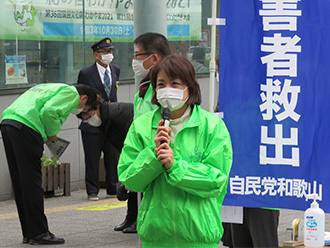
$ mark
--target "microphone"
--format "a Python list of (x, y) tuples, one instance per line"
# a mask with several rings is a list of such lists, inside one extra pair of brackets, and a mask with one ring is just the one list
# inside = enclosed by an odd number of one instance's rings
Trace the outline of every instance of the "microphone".
[[(169, 108), (163, 108), (162, 111), (161, 115), (163, 120), (164, 120), (163, 125), (164, 126), (168, 128), (169, 128), (170, 120), (170, 112)], [(165, 143), (167, 142), (163, 140), (162, 139), (161, 144)]]

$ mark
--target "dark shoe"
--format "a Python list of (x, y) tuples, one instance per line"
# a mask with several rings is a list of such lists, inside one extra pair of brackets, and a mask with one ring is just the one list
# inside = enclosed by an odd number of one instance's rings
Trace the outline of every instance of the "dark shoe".
[(29, 238), (25, 237), (23, 237), (22, 243), (24, 244), (28, 244), (30, 240)]
[(114, 228), (114, 231), (124, 231), (122, 230), (130, 226), (135, 222), (131, 221), (130, 221), (126, 219), (125, 218), (124, 222), (118, 225)]
[(122, 230), (123, 233), (137, 233), (136, 227), (136, 223), (135, 221), (132, 225)]
[(49, 232), (42, 234), (34, 238), (31, 238), (29, 242), (30, 245), (41, 244), (62, 244), (66, 241), (62, 238), (58, 238), (53, 234)]
[(90, 194), (89, 196), (88, 194), (88, 199), (91, 201), (98, 201), (99, 199), (98, 195), (96, 194)]

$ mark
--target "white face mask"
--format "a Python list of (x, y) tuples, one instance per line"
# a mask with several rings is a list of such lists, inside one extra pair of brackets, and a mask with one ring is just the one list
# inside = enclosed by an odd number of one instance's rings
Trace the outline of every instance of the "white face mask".
[(189, 97), (184, 101), (182, 101), (184, 92), (188, 87), (187, 87), (184, 89), (171, 88), (165, 87), (167, 88), (158, 89), (157, 92), (157, 99), (160, 104), (163, 108), (169, 108), (171, 112), (181, 108), (185, 103), (188, 99)]
[(86, 120), (84, 121), (86, 122), (90, 125), (96, 127), (97, 127), (101, 126), (102, 122), (102, 121), (98, 116), (96, 112), (93, 116)]
[(81, 113), (82, 111), (83, 113), (83, 107), (86, 107), (85, 106), (85, 105), (87, 101), (87, 99), (85, 99), (85, 103), (84, 101), (83, 106), (82, 108), (79, 108), (72, 110), (71, 114), (77, 115)]
[(152, 53), (150, 56), (143, 60), (139, 60), (133, 59), (132, 62), (132, 68), (135, 74), (136, 75), (141, 77), (144, 78), (147, 76), (150, 71), (150, 70), (154, 65), (147, 69), (144, 68), (143, 63), (152, 56), (154, 55)]
[(79, 109), (74, 109), (71, 113), (71, 114), (76, 115), (80, 114), (83, 110), (83, 108), (77, 108)]
[(100, 61), (104, 64), (109, 65), (112, 61), (114, 58), (113, 54), (112, 53), (108, 53), (108, 54), (101, 55), (102, 59)]

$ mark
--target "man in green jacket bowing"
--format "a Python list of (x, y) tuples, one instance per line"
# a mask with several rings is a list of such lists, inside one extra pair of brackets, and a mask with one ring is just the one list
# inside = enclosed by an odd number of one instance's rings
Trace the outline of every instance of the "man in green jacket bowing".
[(86, 85), (72, 86), (64, 84), (51, 84), (42, 84), (32, 87), (23, 94), (2, 113), (1, 131), (6, 155), (11, 178), (23, 236), (23, 243), (38, 244), (62, 244), (65, 242), (63, 238), (58, 238), (49, 231), (48, 226), (47, 219), (44, 213), (43, 191), (42, 186), (41, 163), (41, 159), (43, 152), (43, 144), (48, 140), (55, 140), (57, 135), (70, 113), (77, 114), (84, 112), (88, 113), (84, 116), (88, 119), (93, 111), (89, 111), (96, 109), (96, 94), (93, 89)]

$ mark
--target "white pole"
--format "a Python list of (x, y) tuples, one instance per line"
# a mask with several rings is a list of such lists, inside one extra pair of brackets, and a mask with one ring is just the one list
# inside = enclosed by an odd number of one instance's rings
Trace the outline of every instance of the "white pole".
[[(163, 34), (166, 38), (167, 34), (167, 28), (166, 3), (165, 1), (145, 0), (133, 0), (134, 16), (133, 20), (134, 26), (134, 38), (135, 38), (144, 33), (149, 32), (155, 32)], [(139, 79), (136, 75), (135, 80), (135, 89), (137, 93), (139, 87), (140, 77)], [(141, 193), (138, 193), (138, 209), (141, 203), (142, 197)], [(139, 238), (138, 247), (142, 248), (142, 242)], [(154, 20), (156, 21), (149, 21)]]
[(212, 15), (211, 22), (209, 19), (209, 25), (211, 25), (211, 57), (209, 67), (210, 74), (209, 91), (209, 110), (212, 114), (214, 111), (214, 92), (215, 84), (214, 86), (215, 81), (216, 65), (215, 61), (216, 41), (216, 25), (217, 27), (216, 20), (217, 4), (217, 0), (212, 0)]
[(18, 56), (18, 38), (16, 34), (16, 56)]

